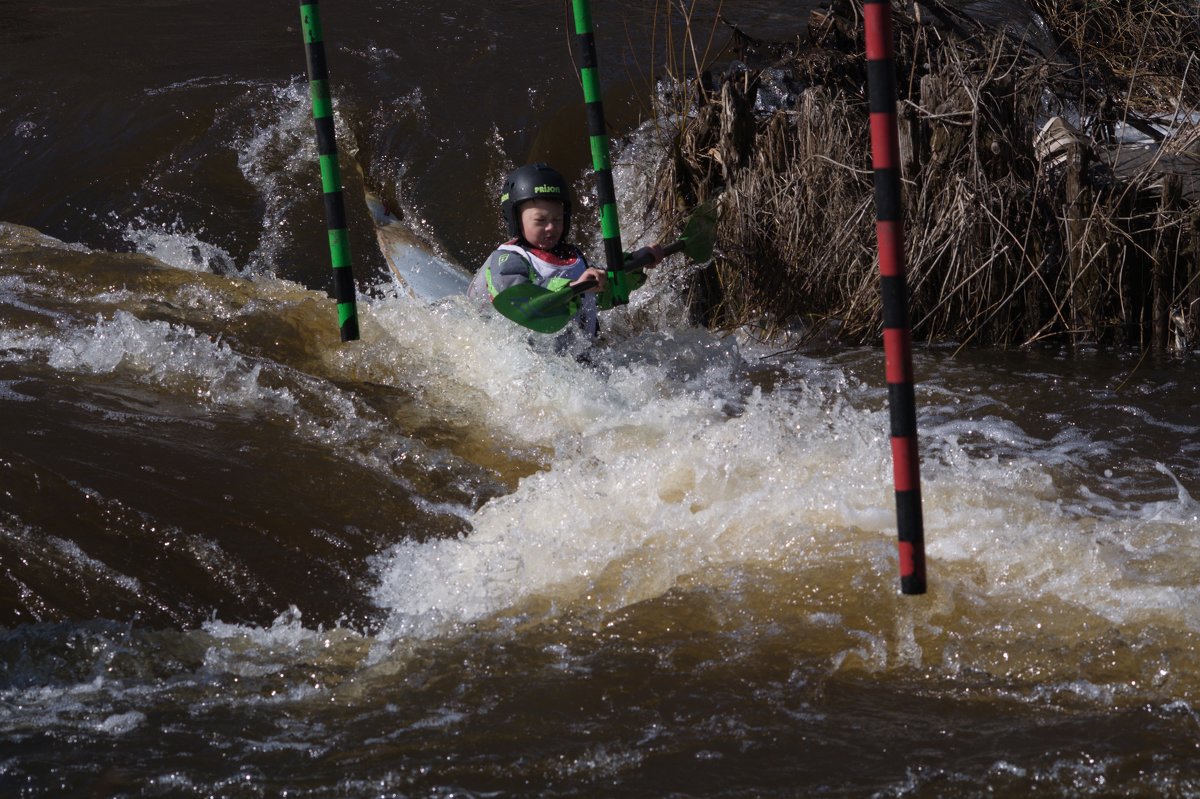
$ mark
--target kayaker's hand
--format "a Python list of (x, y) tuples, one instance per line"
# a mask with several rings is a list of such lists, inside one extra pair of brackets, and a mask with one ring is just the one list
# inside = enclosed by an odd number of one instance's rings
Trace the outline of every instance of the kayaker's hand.
[(569, 285), (576, 286), (589, 281), (593, 281), (595, 283), (594, 287), (588, 289), (587, 292), (596, 292), (606, 290), (608, 283), (606, 273), (602, 270), (590, 266), (581, 276)]

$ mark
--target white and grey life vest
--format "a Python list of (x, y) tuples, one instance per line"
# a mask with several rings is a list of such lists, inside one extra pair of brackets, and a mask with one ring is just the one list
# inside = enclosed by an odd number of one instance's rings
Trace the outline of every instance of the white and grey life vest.
[[(570, 247), (571, 257), (563, 257), (539, 249), (523, 247), (514, 240), (501, 245), (489, 256), (472, 281), (467, 293), (469, 297), (491, 299), (504, 290), (519, 283), (530, 282), (545, 288), (556, 289), (569, 283), (581, 276), (589, 266), (578, 248)], [(597, 328), (597, 301), (594, 293), (586, 293), (580, 296), (581, 309), (579, 317), (583, 326), (590, 335), (595, 335)]]

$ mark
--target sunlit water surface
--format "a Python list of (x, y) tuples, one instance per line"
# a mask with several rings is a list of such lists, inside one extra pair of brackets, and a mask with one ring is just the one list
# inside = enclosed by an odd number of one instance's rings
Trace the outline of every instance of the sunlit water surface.
[[(558, 6), (388, 3), (323, 4), (346, 147), (347, 180), (363, 338), (343, 345), (336, 332), (296, 9), (166, 2), (147, 8), (102, 2), (84, 15), (6, 6), (4, 69), (22, 89), (0, 111), (7, 161), (0, 187), (0, 796), (1200, 796), (1199, 444), (1191, 360), (1103, 352), (998, 354), (922, 347), (916, 357), (929, 594), (899, 595), (883, 354), (877, 349), (776, 351), (737, 335), (719, 336), (688, 325), (672, 270), (663, 270), (596, 343), (536, 336), (454, 297), (430, 308), (395, 296), (360, 197), (365, 180), (446, 258), (472, 266), (501, 235), (491, 193), (503, 172), (532, 156), (555, 159), (588, 191), (577, 85)], [(667, 43), (649, 11), (619, 3), (620, 21), (595, 10), (609, 73), (632, 97)], [(618, 175), (630, 243), (655, 235), (635, 214), (653, 153), (647, 128), (623, 147)], [(725, 14), (750, 29), (801, 30), (805, 13), (762, 1)], [(636, 128), (636, 103), (613, 115)]]

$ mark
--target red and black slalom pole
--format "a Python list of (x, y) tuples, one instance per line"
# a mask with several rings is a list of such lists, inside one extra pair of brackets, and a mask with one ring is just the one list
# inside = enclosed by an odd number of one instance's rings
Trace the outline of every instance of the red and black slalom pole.
[(331, 99), (318, 0), (300, 0), (300, 12), (306, 52), (313, 116), (315, 124), (329, 244), (334, 277), (334, 295), (337, 303), (339, 326), (342, 341), (351, 341), (359, 338), (355, 288), (352, 273), (348, 230), (341, 181)]
[(608, 277), (614, 287), (614, 302), (627, 301), (628, 292), (619, 285), (623, 275), (624, 260), (611, 164), (610, 146), (605, 123), (598, 69), (598, 61), (593, 30), (589, 0), (573, 0), (574, 22), (580, 50), (580, 76), (584, 93), (590, 145), (597, 186), (597, 196)]
[(896, 112), (896, 91), (891, 0), (864, 0), (866, 50), (877, 235), (881, 281), (886, 372), (888, 387), (899, 548), (899, 568), (902, 594), (923, 594), (926, 590), (925, 560), (910, 327), (907, 305), (900, 161)]

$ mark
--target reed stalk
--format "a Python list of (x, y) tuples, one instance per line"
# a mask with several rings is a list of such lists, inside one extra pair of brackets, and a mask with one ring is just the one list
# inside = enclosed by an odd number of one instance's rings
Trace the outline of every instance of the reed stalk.
[[(1047, 343), (1173, 348), (1185, 337), (1200, 341), (1200, 123), (1200, 85), (1193, 53), (1200, 51), (1200, 18), (1186, 0), (1135, 3), (1112, 0), (996, 0), (987, 19), (941, 3), (894, 6), (911, 317), (917, 340), (1021, 348)], [(678, 56), (668, 67), (660, 119), (670, 144), (658, 171), (660, 194), (681, 210), (718, 197), (722, 211), (717, 260), (688, 279), (694, 318), (716, 329), (738, 328), (769, 339), (807, 340), (832, 334), (846, 343), (878, 342), (881, 322), (874, 239), (861, 6), (856, 0), (836, 0), (812, 14), (808, 41), (775, 43), (751, 39), (727, 19), (721, 48), (708, 30), (702, 41), (676, 42)], [(722, 74), (705, 81), (715, 53), (722, 56)], [(756, 109), (756, 97), (784, 98), (765, 111)], [(1127, 140), (1134, 130), (1154, 140), (1148, 145)], [(685, 40), (699, 33), (688, 22)]]

